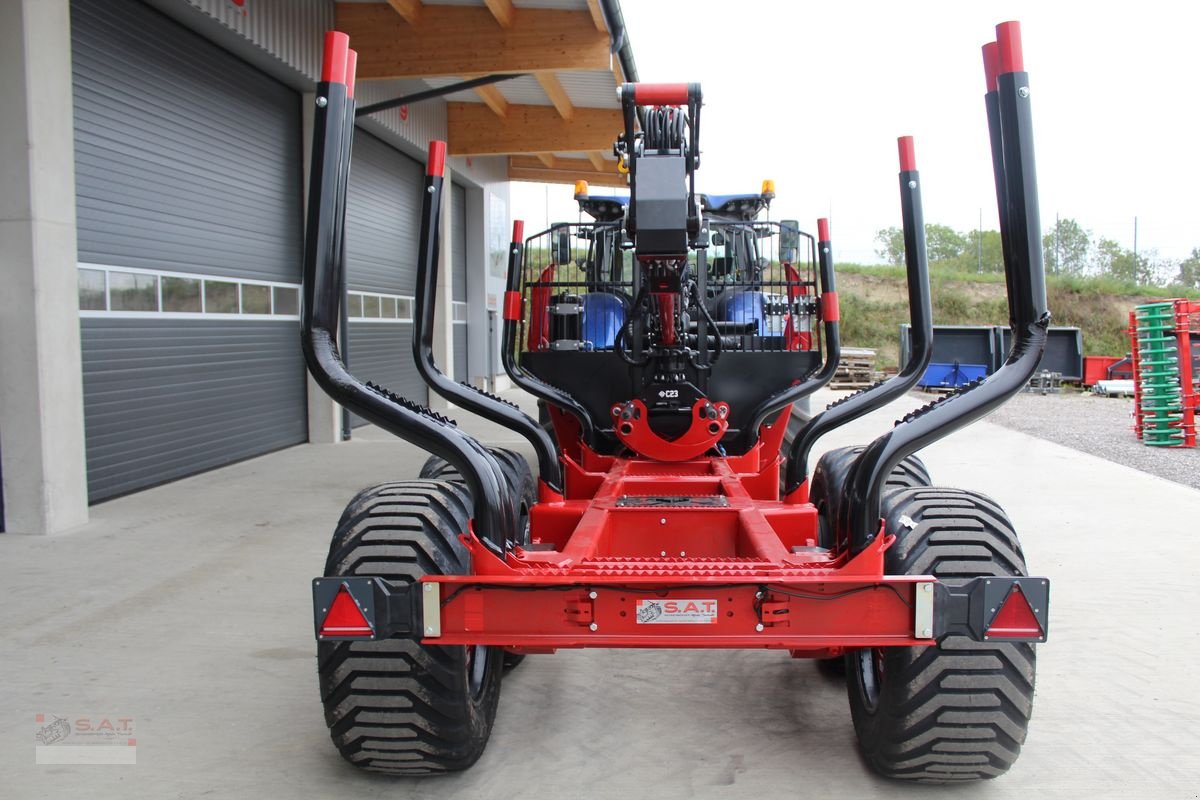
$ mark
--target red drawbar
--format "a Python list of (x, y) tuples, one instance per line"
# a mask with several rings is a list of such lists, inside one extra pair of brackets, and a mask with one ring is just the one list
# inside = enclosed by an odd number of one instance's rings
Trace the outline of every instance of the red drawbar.
[(999, 55), (999, 74), (1004, 74), (1024, 71), (1023, 56), (1020, 23), (1015, 21), (1001, 23), (996, 26), (998, 51)]
[(521, 293), (516, 291), (509, 291), (505, 293), (504, 312), (504, 321), (520, 321), (522, 318), (523, 305)]
[(825, 218), (819, 218), (817, 222), (818, 228), (818, 241), (822, 242), (826, 242), (830, 241), (829, 219)]
[(524, 224), (523, 220), (514, 220), (513, 224), (512, 243), (515, 244), (519, 244), (523, 242), (523, 236)]
[(634, 84), (634, 101), (640, 105), (682, 105), (688, 103), (688, 84), (684, 83), (676, 84), (640, 84)]
[(358, 55), (357, 51), (350, 48), (347, 52), (346, 79), (347, 91), (348, 98), (353, 99), (354, 95), (357, 61)]
[(341, 83), (346, 83), (347, 56), (349, 48), (349, 38), (347, 34), (337, 31), (328, 31), (325, 36), (324, 47), (324, 55), (321, 76), (322, 82)]
[(984, 45), (982, 50), (985, 74), (986, 91), (991, 92), (997, 90), (997, 77), (999, 73), (999, 65), (1000, 61), (999, 50), (999, 46), (997, 42), (991, 42)]
[(1014, 586), (991, 622), (986, 632), (988, 638), (1028, 638), (1041, 636), (1043, 632), (1035, 614), (1023, 592), (1020, 591), (1019, 586)]
[(447, 146), (446, 142), (438, 140), (431, 140), (429, 146), (428, 157), (427, 176), (442, 177), (444, 174), (444, 170)]
[(904, 136), (898, 138), (898, 145), (900, 168), (901, 172), (908, 171), (916, 171), (916, 166), (914, 141), (912, 136)]
[(840, 312), (837, 292), (826, 292), (821, 296), (822, 308), (822, 319), (826, 322), (838, 322), (840, 318)]
[(326, 637), (349, 636), (361, 636), (373, 634), (373, 630), (362, 612), (343, 583), (320, 626), (319, 634)]

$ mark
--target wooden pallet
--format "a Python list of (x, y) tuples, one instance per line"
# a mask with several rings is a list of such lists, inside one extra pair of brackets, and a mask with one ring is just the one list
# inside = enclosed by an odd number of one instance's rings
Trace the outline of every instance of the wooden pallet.
[(857, 389), (866, 387), (876, 382), (878, 375), (875, 368), (876, 358), (876, 350), (867, 348), (843, 348), (837, 369), (828, 388), (837, 389)]

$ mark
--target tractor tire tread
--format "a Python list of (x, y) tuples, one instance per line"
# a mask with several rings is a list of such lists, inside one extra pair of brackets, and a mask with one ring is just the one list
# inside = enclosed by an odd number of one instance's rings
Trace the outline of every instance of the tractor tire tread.
[[(466, 675), (466, 647), (425, 646), (417, 639), (393, 638), (380, 641), (318, 642), (318, 674), (326, 721), (335, 746), (346, 760), (367, 770), (404, 775), (442, 773), (466, 769), (478, 759), (487, 743), (498, 702), (500, 652), (488, 649), (489, 664), (479, 695), (473, 698)], [(346, 507), (331, 544), (324, 575), (370, 575), (411, 583), (428, 574), (461, 574), (469, 571), (469, 554), (458, 537), (467, 527), (472, 505), (463, 486), (447, 481), (417, 480), (382, 484), (359, 493)]]
[[(1032, 644), (975, 642), (962, 637), (945, 637), (937, 646), (889, 648), (883, 651), (883, 681), (874, 710), (866, 700), (854, 653), (847, 657), (848, 689), (852, 714), (861, 749), (871, 768), (887, 777), (933, 783), (949, 783), (992, 778), (1005, 773), (1015, 761), (1025, 739), (1034, 696), (1035, 651)], [(1013, 526), (999, 505), (983, 494), (957, 489), (923, 487), (887, 493), (883, 509), (888, 531), (904, 531), (884, 555), (887, 574), (931, 574), (952, 586), (980, 576), (1027, 575), (1023, 555)]]

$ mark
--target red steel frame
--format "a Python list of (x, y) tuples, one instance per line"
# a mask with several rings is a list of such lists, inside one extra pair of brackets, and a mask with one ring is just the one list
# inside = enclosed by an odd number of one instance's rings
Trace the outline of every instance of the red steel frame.
[(1197, 397), (1194, 386), (1193, 363), (1191, 336), (1194, 320), (1200, 324), (1200, 302), (1192, 302), (1186, 299), (1175, 299), (1177, 350), (1179, 361), (1183, 411), (1184, 447), (1196, 447), (1196, 407)]
[[(884, 576), (883, 554), (895, 537), (879, 536), (876, 544), (852, 558), (817, 547), (817, 511), (808, 502), (789, 502), (779, 499), (779, 452), (790, 408), (763, 429), (762, 441), (745, 456), (707, 457), (672, 463), (598, 455), (585, 447), (562, 456), (567, 478), (561, 497), (542, 488), (543, 499), (531, 511), (531, 546), (515, 548), (502, 560), (471, 534), (463, 537), (471, 551), (474, 575), (425, 577), (422, 582), (439, 584), (440, 630), (427, 643), (503, 646), (520, 653), (578, 647), (735, 648), (784, 648), (806, 657), (836, 654), (849, 647), (932, 644), (932, 631), (915, 629), (919, 592), (932, 593), (935, 579), (928, 576)], [(694, 624), (644, 624), (637, 621), (638, 601), (653, 599), (686, 605), (689, 601), (711, 613), (711, 621)], [(680, 506), (637, 505), (637, 498), (693, 498), (697, 503)]]

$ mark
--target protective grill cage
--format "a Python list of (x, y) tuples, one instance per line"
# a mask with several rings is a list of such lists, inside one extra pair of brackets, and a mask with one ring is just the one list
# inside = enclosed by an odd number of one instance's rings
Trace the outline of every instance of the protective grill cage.
[[(821, 348), (816, 281), (816, 242), (812, 236), (777, 222), (725, 221), (707, 220), (709, 247), (693, 251), (673, 265), (673, 269), (686, 269), (684, 284), (694, 281), (694, 291), (686, 291), (681, 324), (687, 345), (708, 356), (719, 346), (721, 352), (792, 352), (817, 351)], [(619, 224), (591, 223), (562, 223), (529, 237), (525, 243), (520, 289), (524, 308), (516, 345), (518, 353), (572, 350), (591, 352), (631, 346), (631, 340), (646, 334), (640, 318), (654, 318), (658, 312), (646, 276), (649, 265), (639, 263)], [(663, 260), (656, 260), (654, 268), (661, 268)]]

